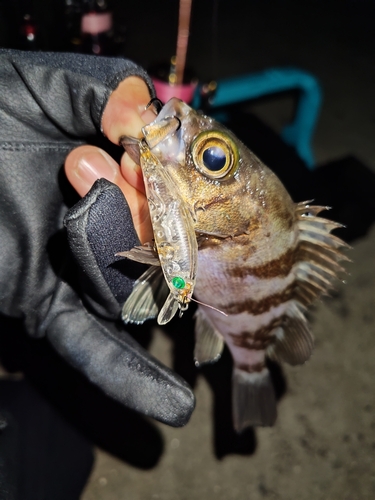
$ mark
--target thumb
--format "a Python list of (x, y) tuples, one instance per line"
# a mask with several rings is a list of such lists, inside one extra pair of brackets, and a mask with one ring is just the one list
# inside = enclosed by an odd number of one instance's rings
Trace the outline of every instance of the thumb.
[(129, 77), (124, 80), (110, 96), (102, 117), (102, 129), (104, 134), (115, 144), (119, 144), (119, 138), (124, 135), (136, 137), (140, 137), (142, 128), (145, 124), (150, 122), (156, 118), (151, 108), (146, 109), (148, 103), (150, 102), (151, 98), (147, 85), (141, 78), (135, 77)]
[(126, 199), (131, 211), (133, 223), (136, 231), (141, 242), (147, 242), (152, 240), (153, 236), (147, 200), (143, 190), (141, 189), (140, 184), (143, 185), (141, 172), (129, 169), (123, 170), (126, 176), (122, 175), (120, 167), (111, 156), (101, 149), (89, 145), (85, 145), (72, 150), (67, 157), (65, 161), (65, 169), (66, 175), (69, 181), (76, 190), (80, 196), (85, 196), (89, 191), (97, 180), (103, 178), (115, 184), (120, 188)]

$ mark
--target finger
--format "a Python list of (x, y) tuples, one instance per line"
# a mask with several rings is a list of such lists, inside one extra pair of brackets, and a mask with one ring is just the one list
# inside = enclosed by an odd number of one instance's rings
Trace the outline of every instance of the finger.
[(151, 226), (147, 200), (143, 192), (137, 189), (126, 180), (121, 174), (119, 165), (104, 151), (93, 146), (82, 146), (72, 151), (68, 156), (65, 163), (65, 169), (68, 180), (81, 196), (85, 196), (97, 179), (104, 178), (116, 184), (122, 191), (129, 205), (132, 215), (133, 223), (139, 238), (142, 243), (152, 241), (153, 235)]
[(102, 128), (105, 135), (115, 144), (119, 144), (119, 138), (124, 135), (128, 135), (134, 137), (141, 137), (141, 130), (144, 125), (151, 122), (156, 117), (151, 108), (145, 109), (151, 98), (147, 85), (143, 80), (137, 77), (128, 77), (123, 81), (111, 95), (104, 111), (102, 119)]
[(132, 160), (126, 152), (122, 157), (121, 162), (121, 170), (122, 176), (126, 184), (126, 191), (122, 188), (131, 210), (135, 227), (138, 235), (142, 243), (151, 242), (153, 239), (153, 233), (150, 216), (141, 167)]
[(67, 157), (65, 163), (65, 171), (68, 179), (81, 197), (85, 196), (91, 188), (94, 182), (100, 178), (104, 178), (118, 185), (121, 183), (121, 175), (118, 164), (104, 151), (96, 147), (95, 146), (81, 146), (73, 150)]
[(142, 193), (145, 193), (145, 189), (142, 171), (140, 166), (135, 163), (127, 153), (124, 153), (121, 159), (121, 172), (123, 176), (129, 184)]

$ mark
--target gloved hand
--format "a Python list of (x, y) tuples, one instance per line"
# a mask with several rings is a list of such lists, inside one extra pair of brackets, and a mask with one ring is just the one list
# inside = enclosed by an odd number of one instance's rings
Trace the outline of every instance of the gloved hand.
[(72, 249), (83, 272), (84, 279), (77, 279), (77, 268), (69, 257), (64, 244), (65, 233), (60, 234), (63, 244), (56, 244), (66, 212), (64, 181), (61, 171), (63, 161), (71, 149), (98, 134), (102, 113), (111, 92), (123, 78), (132, 74), (141, 77), (152, 87), (143, 71), (127, 61), (57, 54), (24, 54), (13, 51), (0, 51), (0, 81), (3, 89), (0, 99), (0, 113), (2, 120), (0, 140), (0, 311), (4, 314), (23, 319), (28, 333), (35, 337), (46, 336), (61, 355), (108, 394), (125, 405), (173, 426), (185, 425), (194, 407), (194, 397), (190, 388), (181, 378), (155, 360), (130, 337), (117, 321), (121, 304), (130, 292), (137, 274), (133, 264), (122, 272), (111, 264), (116, 252), (129, 249), (138, 242), (127, 204), (120, 190), (103, 179), (69, 212), (65, 220)]

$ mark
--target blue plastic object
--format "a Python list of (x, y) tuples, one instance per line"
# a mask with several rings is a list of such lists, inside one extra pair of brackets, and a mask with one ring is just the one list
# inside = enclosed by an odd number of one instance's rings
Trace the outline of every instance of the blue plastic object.
[[(294, 147), (299, 155), (310, 169), (314, 168), (315, 163), (311, 145), (312, 138), (316, 125), (322, 101), (322, 94), (320, 86), (316, 78), (312, 75), (299, 69), (289, 68), (276, 68), (259, 73), (246, 75), (235, 78), (226, 79), (217, 81), (217, 91), (210, 100), (211, 108), (215, 108), (248, 100), (274, 93), (291, 90), (300, 90), (300, 95), (294, 121), (285, 127), (282, 132), (282, 138), (288, 144)], [(200, 99), (197, 93), (193, 103), (193, 107), (199, 107)]]

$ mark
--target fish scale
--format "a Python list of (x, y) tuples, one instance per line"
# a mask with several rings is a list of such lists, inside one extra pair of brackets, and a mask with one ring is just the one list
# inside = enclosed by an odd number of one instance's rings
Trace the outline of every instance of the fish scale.
[[(273, 425), (277, 415), (275, 394), (266, 361), (266, 357), (293, 365), (304, 364), (311, 355), (314, 343), (305, 315), (306, 308), (316, 299), (328, 293), (338, 275), (344, 271), (339, 261), (348, 260), (341, 251), (348, 245), (330, 232), (341, 225), (320, 217), (319, 213), (328, 207), (313, 206), (308, 202), (294, 203), (278, 178), (247, 148), (227, 129), (210, 118), (202, 116), (178, 99), (172, 99), (163, 108), (154, 122), (144, 128), (145, 139), (151, 150), (171, 179), (169, 191), (177, 194), (186, 208), (183, 228), (189, 237), (194, 230), (198, 246), (197, 268), (194, 296), (200, 303), (195, 316), (195, 361), (197, 366), (219, 360), (225, 342), (231, 353), (234, 363), (232, 398), (234, 427), (239, 432), (249, 426), (260, 425), (264, 426)], [(128, 321), (140, 322), (138, 302), (147, 303), (144, 319), (156, 316), (155, 295), (160, 295), (156, 280), (162, 274), (151, 270), (139, 282), (124, 307)], [(177, 119), (181, 127), (170, 127), (167, 123)], [(221, 153), (211, 163), (210, 159), (217, 152)], [(166, 264), (161, 257), (161, 267)]]

